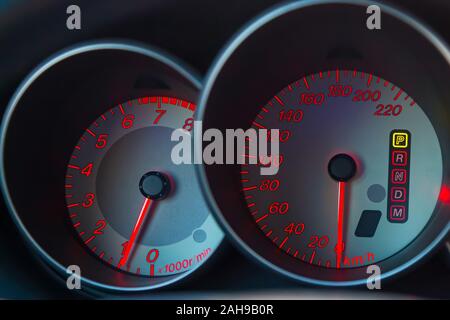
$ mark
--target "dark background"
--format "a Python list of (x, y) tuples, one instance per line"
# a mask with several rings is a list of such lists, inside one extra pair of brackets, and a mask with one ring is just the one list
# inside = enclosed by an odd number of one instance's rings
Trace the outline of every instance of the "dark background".
[[(66, 47), (82, 41), (104, 39), (125, 39), (138, 41), (162, 48), (188, 63), (203, 76), (214, 58), (230, 37), (251, 19), (279, 2), (271, 0), (104, 0), (69, 1), (63, 0), (24, 0), (0, 1), (0, 116), (20, 82), (35, 66), (52, 54)], [(372, 294), (365, 289), (330, 290), (308, 287), (285, 278), (250, 261), (225, 241), (218, 253), (202, 268), (185, 281), (172, 287), (147, 294), (142, 297), (194, 298), (240, 296), (236, 294), (251, 296), (304, 298), (325, 297), (341, 298), (350, 297), (367, 297), (360, 294)], [(36, 259), (24, 243), (7, 212), (2, 199), (0, 197), (0, 298), (61, 298), (80, 297), (66, 289), (63, 282), (53, 277), (52, 273)], [(450, 271), (446, 268), (442, 253), (432, 257), (408, 273), (388, 282), (383, 282), (382, 294), (404, 294), (410, 297), (450, 298)], [(387, 2), (409, 11), (424, 21), (450, 43), (450, 0), (397, 0)], [(82, 12), (82, 31), (69, 31), (66, 27), (66, 8), (72, 4), (80, 5)], [(43, 181), (33, 181), (31, 176), (30, 188), (37, 187)]]

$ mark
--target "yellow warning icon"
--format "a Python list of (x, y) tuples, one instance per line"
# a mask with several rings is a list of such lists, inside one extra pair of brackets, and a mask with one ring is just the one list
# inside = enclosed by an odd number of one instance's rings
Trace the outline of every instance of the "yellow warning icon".
[(394, 134), (393, 132), (392, 145), (395, 148), (407, 148), (408, 146), (408, 133), (402, 132), (395, 132)]

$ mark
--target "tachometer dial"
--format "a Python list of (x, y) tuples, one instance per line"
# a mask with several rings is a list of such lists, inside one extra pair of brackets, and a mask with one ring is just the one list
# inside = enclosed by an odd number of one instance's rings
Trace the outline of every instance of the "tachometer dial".
[[(140, 291), (154, 289), (180, 281), (202, 266), (216, 250), (224, 236), (207, 207), (193, 165), (185, 164), (175, 165), (171, 158), (172, 147), (178, 142), (170, 140), (174, 129), (179, 129), (190, 139), (200, 82), (191, 70), (166, 53), (136, 44), (99, 42), (79, 45), (56, 54), (30, 74), (19, 88), (8, 106), (1, 128), (0, 145), (0, 183), (13, 219), (32, 250), (58, 274), (64, 285), (74, 265), (81, 273), (81, 292), (97, 294), (101, 291)], [(23, 192), (32, 179), (39, 186), (30, 191)]]
[(151, 96), (125, 102), (105, 112), (87, 128), (74, 148), (67, 170), (65, 187), (67, 207), (73, 227), (90, 251), (112, 266), (138, 275), (163, 276), (185, 272), (198, 266), (216, 249), (221, 239), (220, 231), (202, 201), (200, 190), (195, 184), (193, 166), (174, 165), (171, 159), (171, 135), (174, 129), (183, 128), (188, 135), (193, 127), (193, 115), (196, 105), (190, 102), (171, 97)]

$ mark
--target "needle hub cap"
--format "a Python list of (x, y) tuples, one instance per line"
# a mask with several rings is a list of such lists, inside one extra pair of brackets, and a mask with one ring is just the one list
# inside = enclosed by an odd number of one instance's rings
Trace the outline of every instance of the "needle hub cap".
[(150, 171), (142, 176), (140, 180), (139, 186), (140, 190), (144, 197), (148, 198), (152, 200), (159, 200), (165, 198), (169, 193), (171, 189), (170, 181), (167, 175), (157, 171)]
[(328, 167), (328, 171), (331, 177), (335, 180), (340, 182), (344, 182), (348, 181), (355, 175), (356, 171), (356, 163), (352, 157), (346, 154), (338, 154), (333, 157), (329, 162)]

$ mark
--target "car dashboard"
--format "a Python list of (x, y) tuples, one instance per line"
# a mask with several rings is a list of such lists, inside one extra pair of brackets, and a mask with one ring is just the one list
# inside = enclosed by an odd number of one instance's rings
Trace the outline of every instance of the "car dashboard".
[[(447, 168), (450, 154), (450, 50), (449, 3), (443, 0), (366, 2), (360, 1), (190, 0), (77, 1), (75, 6), (67, 0), (31, 1), (0, 1), (0, 114), (3, 118), (0, 139), (1, 176), (0, 219), (0, 299), (148, 299), (152, 300), (357, 299), (450, 299), (450, 176)], [(203, 131), (225, 132), (229, 128), (280, 129), (271, 133), (279, 143), (280, 156), (267, 162), (227, 164), (207, 160), (191, 165), (174, 161), (174, 131), (182, 138), (196, 132), (197, 121), (203, 121)], [(381, 29), (371, 30), (366, 22), (371, 4), (381, 6)], [(381, 268), (381, 290), (369, 290), (370, 264)], [(68, 276), (81, 271), (81, 289), (70, 287)], [(243, 156), (251, 160), (251, 150), (244, 146)], [(275, 175), (262, 175), (263, 169), (275, 169)]]

